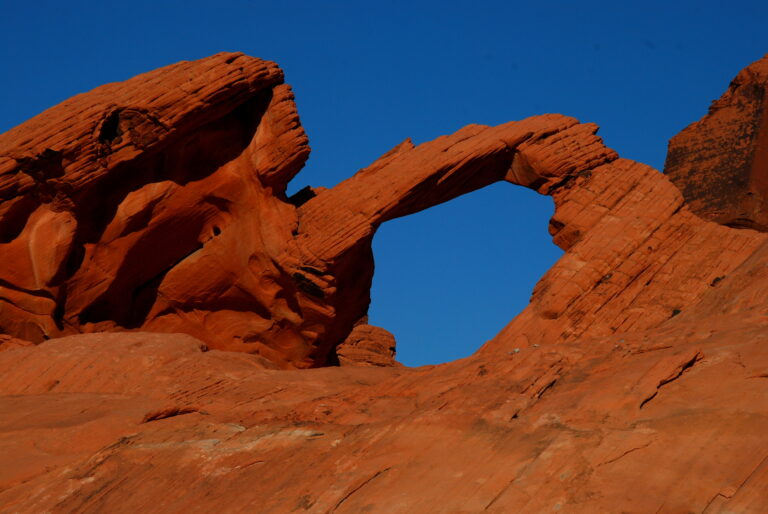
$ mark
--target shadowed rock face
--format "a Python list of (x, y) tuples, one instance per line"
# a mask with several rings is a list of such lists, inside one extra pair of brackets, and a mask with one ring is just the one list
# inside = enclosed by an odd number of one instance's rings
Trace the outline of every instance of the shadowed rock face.
[(671, 139), (664, 171), (679, 188), (693, 211), (704, 218), (726, 225), (768, 231), (768, 56), (743, 69), (733, 80), (723, 96), (712, 103), (708, 114)]
[[(0, 353), (0, 510), (27, 512), (435, 512), (762, 512), (768, 504), (768, 458), (764, 435), (768, 417), (768, 315), (768, 235), (702, 220), (700, 206), (716, 204), (720, 188), (702, 188), (689, 206), (668, 177), (605, 148), (592, 125), (559, 115), (543, 115), (494, 127), (475, 125), (415, 147), (407, 140), (335, 188), (285, 196), (285, 184), (300, 169), (309, 151), (288, 86), (275, 64), (233, 53), (181, 63), (70, 99), (0, 137)], [(370, 242), (379, 225), (504, 179), (551, 196), (556, 206), (549, 233), (566, 254), (538, 282), (528, 307), (473, 356), (449, 364), (411, 369), (394, 362), (394, 339), (385, 329), (365, 324), (373, 266)], [(731, 152), (757, 170), (760, 152), (745, 153), (730, 128), (754, 123), (742, 108), (723, 129), (711, 155)], [(676, 169), (694, 169), (701, 152), (671, 154)], [(684, 191), (691, 175), (671, 175)]]

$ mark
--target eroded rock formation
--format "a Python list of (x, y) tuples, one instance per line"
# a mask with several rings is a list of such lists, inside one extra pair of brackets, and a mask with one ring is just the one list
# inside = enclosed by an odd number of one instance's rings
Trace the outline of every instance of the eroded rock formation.
[(615, 158), (594, 134), (597, 128), (560, 115), (547, 115), (493, 127), (475, 125), (415, 148), (408, 140), (334, 189), (285, 197), (285, 187), (310, 153), (290, 92), (275, 64), (237, 54), (224, 54), (192, 63), (181, 63), (75, 97), (0, 136), (1, 260), (13, 264), (3, 267), (0, 330), (35, 342), (72, 333), (134, 329), (189, 333), (215, 348), (260, 354), (270, 364), (285, 367), (320, 366), (335, 362), (334, 349), (367, 312), (373, 267), (371, 241), (376, 228), (384, 221), (415, 212), (503, 179), (544, 192), (579, 173)]
[(713, 102), (706, 116), (686, 128), (670, 140), (665, 172), (681, 190), (691, 209), (702, 217), (735, 227), (745, 227), (763, 231), (768, 231), (768, 59), (764, 58), (747, 67), (737, 75), (721, 98)]
[(260, 353), (277, 364), (309, 360), (292, 279), (276, 258), (287, 250), (296, 221), (293, 207), (284, 201), (285, 184), (301, 167), (310, 152), (288, 86), (282, 84), (282, 71), (273, 63), (237, 54), (221, 54), (195, 63), (181, 63), (77, 96), (45, 112), (0, 137), (0, 229), (3, 233), (0, 258), (7, 265), (0, 269), (3, 298), (0, 319), (1, 331), (36, 342), (71, 333), (140, 328), (193, 334), (215, 347)]
[[(192, 63), (182, 63), (73, 98), (0, 137), (1, 258), (0, 361), (0, 506), (9, 511), (362, 512), (760, 512), (768, 505), (768, 456), (764, 435), (768, 414), (765, 296), (768, 291), (768, 234), (703, 220), (698, 205), (709, 205), (718, 189), (702, 188), (693, 212), (671, 180), (647, 166), (617, 157), (595, 134), (598, 127), (559, 115), (545, 115), (493, 127), (475, 125), (416, 147), (407, 140), (332, 190), (307, 190), (286, 199), (285, 184), (300, 168), (309, 151), (289, 89), (276, 65), (237, 54), (224, 54)], [(370, 242), (379, 225), (504, 179), (552, 196), (556, 209), (549, 230), (565, 254), (535, 287), (529, 307), (470, 359), (415, 369), (394, 365), (391, 334), (365, 323), (373, 265)], [(676, 167), (694, 166), (678, 151)], [(720, 140), (724, 152), (734, 140), (725, 134)]]
[(401, 365), (395, 360), (396, 352), (396, 342), (393, 334), (382, 328), (364, 323), (355, 325), (345, 340), (336, 348), (336, 352), (340, 366), (397, 366)]

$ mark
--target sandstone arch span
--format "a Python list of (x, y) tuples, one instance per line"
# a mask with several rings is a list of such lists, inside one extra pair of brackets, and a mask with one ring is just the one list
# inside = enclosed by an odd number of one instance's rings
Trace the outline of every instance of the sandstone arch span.
[[(335, 349), (367, 313), (373, 265), (370, 240), (380, 223), (425, 209), (503, 179), (553, 197), (557, 209), (549, 227), (556, 244), (568, 252), (537, 286), (531, 306), (496, 339), (520, 345), (654, 326), (698, 299), (713, 278), (727, 274), (762, 239), (758, 236), (692, 220), (677, 190), (663, 176), (643, 165), (622, 159), (601, 143), (595, 124), (583, 124), (567, 116), (548, 114), (492, 127), (473, 125), (415, 147), (408, 139), (333, 189), (311, 190), (286, 198), (285, 185), (301, 168), (310, 151), (291, 93), (277, 64), (237, 54), (221, 54), (194, 62), (183, 62), (74, 97), (0, 136), (0, 260), (0, 331), (34, 342), (80, 332), (139, 330), (189, 333), (214, 348), (262, 355), (264, 366), (311, 367), (335, 363)], [(731, 258), (678, 262), (679, 243), (696, 239), (721, 241)], [(653, 281), (677, 285), (659, 295), (641, 285)]]

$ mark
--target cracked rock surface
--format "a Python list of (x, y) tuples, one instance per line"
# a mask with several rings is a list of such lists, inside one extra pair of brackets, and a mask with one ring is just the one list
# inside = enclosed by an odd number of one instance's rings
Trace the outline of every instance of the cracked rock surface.
[[(718, 174), (693, 162), (702, 152), (671, 152), (666, 176), (643, 164), (621, 158), (596, 136), (598, 126), (551, 113), (493, 127), (474, 125), (415, 147), (408, 139), (333, 189), (308, 189), (286, 198), (285, 185), (301, 168), (310, 151), (289, 87), (276, 64), (240, 54), (220, 54), (200, 61), (180, 63), (76, 96), (0, 136), (0, 493), (0, 510), (11, 512), (711, 512), (760, 512), (768, 509), (768, 305), (768, 236), (749, 224), (703, 214), (701, 206), (719, 203), (717, 187), (701, 188), (693, 199), (670, 166)], [(556, 206), (549, 233), (566, 254), (539, 280), (528, 307), (471, 357), (439, 366), (409, 368), (396, 364), (392, 334), (366, 322), (373, 263), (371, 240), (380, 223), (428, 208), (498, 181), (507, 181), (551, 196)], [(702, 124), (719, 133), (711, 152), (722, 154), (733, 147), (743, 110), (733, 112), (732, 124)], [(760, 152), (738, 153), (758, 170)], [(753, 221), (766, 214), (762, 208), (750, 207)]]

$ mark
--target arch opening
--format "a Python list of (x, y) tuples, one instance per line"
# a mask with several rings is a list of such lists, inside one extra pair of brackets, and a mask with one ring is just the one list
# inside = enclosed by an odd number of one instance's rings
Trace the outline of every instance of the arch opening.
[(397, 360), (408, 366), (439, 364), (471, 355), (486, 341), (494, 336), (528, 304), (534, 285), (564, 252), (552, 242), (547, 230), (548, 222), (554, 211), (552, 199), (525, 188), (504, 182), (500, 182), (420, 212), (384, 223), (377, 231), (373, 243), (375, 264), (368, 321), (393, 333), (397, 342)]

